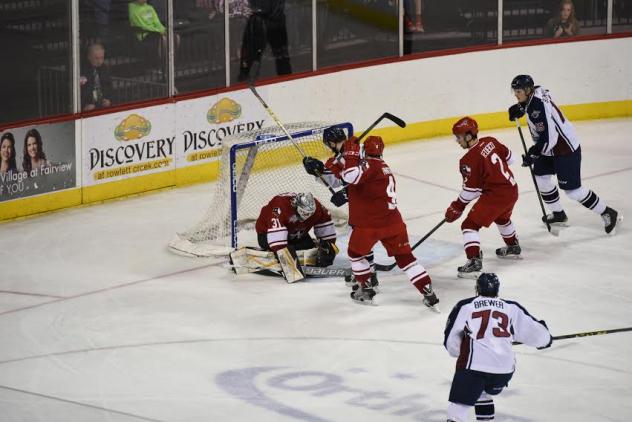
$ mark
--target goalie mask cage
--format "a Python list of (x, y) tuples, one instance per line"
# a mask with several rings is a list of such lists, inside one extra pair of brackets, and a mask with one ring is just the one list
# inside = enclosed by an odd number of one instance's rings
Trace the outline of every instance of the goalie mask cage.
[[(228, 253), (246, 240), (257, 246), (254, 224), (262, 207), (276, 195), (288, 192), (309, 192), (331, 211), (334, 219), (346, 222), (348, 215), (347, 206), (332, 209), (329, 201), (331, 194), (327, 187), (305, 172), (302, 163), (303, 157), (282, 129), (275, 126), (229, 136), (223, 139), (218, 176), (213, 197), (208, 210), (200, 222), (185, 232), (177, 234), (168, 245), (174, 253), (200, 257), (222, 255)], [(287, 130), (306, 155), (324, 160), (332, 154), (322, 141), (324, 128), (334, 126), (340, 127), (350, 136), (354, 133), (351, 123), (330, 124), (319, 122), (305, 122), (285, 125)]]

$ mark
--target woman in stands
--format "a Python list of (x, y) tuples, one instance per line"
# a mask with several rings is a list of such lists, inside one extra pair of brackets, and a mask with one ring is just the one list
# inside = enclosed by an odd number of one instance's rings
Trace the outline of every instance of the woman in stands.
[(13, 134), (9, 132), (5, 132), (0, 139), (0, 173), (5, 174), (11, 172), (17, 172), (16, 158), (15, 141)]
[(547, 34), (555, 38), (574, 36), (579, 34), (579, 23), (575, 16), (575, 9), (572, 0), (562, 0), (560, 3), (559, 12), (558, 16), (549, 20), (547, 24)]
[[(50, 166), (50, 162), (46, 159), (46, 156), (43, 150), (43, 145), (40, 133), (35, 129), (31, 129), (26, 133), (24, 141), (23, 170), (29, 173), (29, 177), (31, 176), (31, 172), (36, 169), (41, 169)], [(32, 174), (35, 176), (39, 174)]]

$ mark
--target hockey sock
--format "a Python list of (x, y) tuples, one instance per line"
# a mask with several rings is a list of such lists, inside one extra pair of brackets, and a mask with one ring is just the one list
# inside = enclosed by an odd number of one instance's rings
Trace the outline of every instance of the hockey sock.
[(431, 283), (430, 277), (424, 267), (420, 264), (418, 262), (411, 253), (404, 255), (396, 255), (395, 258), (397, 264), (406, 274), (413, 286), (422, 294), (424, 294), (423, 289), (425, 286)]
[(447, 417), (449, 421), (460, 422), (465, 422), (469, 420), (469, 414), (471, 407), (463, 404), (457, 403), (449, 402), (447, 410)]
[(480, 236), (478, 231), (481, 227), (480, 225), (471, 220), (469, 215), (463, 222), (461, 226), (463, 237), (464, 247), (467, 258), (470, 259), (478, 257), (480, 254)]
[(354, 276), (357, 281), (363, 288), (366, 287), (366, 283), (371, 275), (371, 270), (370, 265), (368, 261), (364, 255), (357, 254), (351, 251), (348, 251), (349, 259), (350, 257), (352, 271)]
[(577, 201), (582, 205), (592, 211), (600, 215), (604, 212), (606, 208), (606, 204), (599, 197), (599, 196), (592, 191), (583, 186), (577, 189), (565, 191), (568, 197)]
[(559, 191), (557, 187), (552, 180), (552, 175), (547, 175), (545, 176), (535, 176), (537, 185), (543, 200), (547, 205), (548, 209), (554, 212), (559, 212), (564, 211), (560, 201)]
[(375, 273), (374, 254), (372, 250), (369, 254), (365, 255), (365, 257), (367, 260), (370, 266), (371, 272), (374, 273)]
[(495, 414), (495, 408), (493, 398), (489, 395), (484, 392), (475, 404), (475, 412), (477, 421), (490, 421), (494, 420)]
[(518, 243), (517, 237), (516, 233), (515, 228), (511, 220), (497, 220), (496, 223), (498, 230), (504, 241), (506, 245), (517, 245)]

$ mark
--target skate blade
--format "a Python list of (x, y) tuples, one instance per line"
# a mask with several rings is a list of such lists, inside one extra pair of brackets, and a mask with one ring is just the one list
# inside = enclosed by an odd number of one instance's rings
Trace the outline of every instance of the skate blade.
[(358, 300), (351, 299), (353, 302), (359, 305), (372, 306), (377, 306), (377, 303), (374, 299), (362, 301), (356, 301)]
[(429, 306), (425, 304), (426, 307), (432, 311), (439, 314), (441, 313), (441, 311), (437, 304), (430, 306)]
[[(566, 227), (568, 227), (568, 225), (564, 226), (560, 226), (550, 225), (549, 228), (549, 233), (554, 236), (557, 237), (559, 237), (561, 229), (561, 228)], [(546, 225), (545, 226), (546, 228)]]
[(610, 236), (614, 236), (616, 234), (617, 230), (620, 226), (620, 225), (623, 220), (623, 216), (621, 215), (620, 214), (617, 218), (617, 222), (615, 226), (611, 232), (607, 234)]
[(458, 272), (457, 276), (458, 278), (471, 279), (477, 279), (482, 272), (483, 271), (479, 272), (474, 272), (466, 273)]
[(521, 260), (525, 258), (521, 255), (509, 255), (501, 256), (503, 255), (498, 255), (496, 256), (500, 259), (509, 260)]

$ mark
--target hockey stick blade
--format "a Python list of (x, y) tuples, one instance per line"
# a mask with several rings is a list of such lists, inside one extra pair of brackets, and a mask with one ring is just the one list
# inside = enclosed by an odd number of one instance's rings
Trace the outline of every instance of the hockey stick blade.
[(334, 267), (322, 267), (306, 266), (302, 267), (303, 272), (307, 277), (314, 278), (326, 278), (339, 277), (341, 278), (352, 274), (351, 270), (350, 268)]
[(387, 118), (393, 122), (397, 125), (402, 128), (404, 128), (407, 126), (406, 125), (405, 121), (398, 117), (390, 113), (386, 112), (382, 115), (386, 118)]

